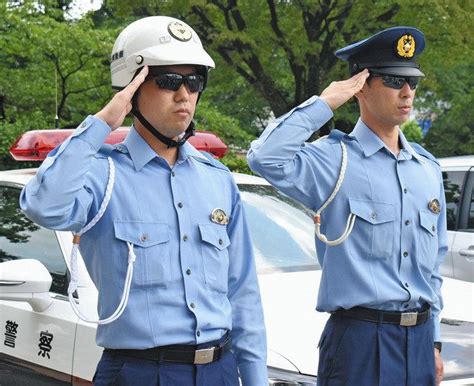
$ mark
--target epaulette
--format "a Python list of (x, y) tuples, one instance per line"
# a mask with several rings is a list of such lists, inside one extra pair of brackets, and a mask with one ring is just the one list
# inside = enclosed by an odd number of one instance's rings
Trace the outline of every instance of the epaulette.
[(438, 161), (431, 153), (426, 150), (420, 145), (417, 143), (413, 142), (409, 142), (410, 146), (420, 155), (434, 162), (438, 165), (440, 165)]
[(197, 160), (213, 166), (217, 168), (225, 171), (230, 172), (230, 170), (224, 165), (220, 162), (215, 159), (210, 153), (202, 151), (198, 152), (206, 158), (196, 157), (193, 158)]
[(338, 143), (342, 141), (342, 139), (346, 137), (347, 135), (347, 134), (337, 129), (334, 129), (330, 131), (330, 133), (327, 138), (332, 143)]
[(101, 158), (103, 157), (106, 158), (111, 155), (111, 154), (115, 148), (114, 145), (108, 144), (103, 144), (96, 155), (96, 157)]

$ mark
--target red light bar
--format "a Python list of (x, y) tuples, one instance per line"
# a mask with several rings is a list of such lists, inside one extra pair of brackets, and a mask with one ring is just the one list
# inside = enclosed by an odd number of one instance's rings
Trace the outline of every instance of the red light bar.
[[(13, 158), (17, 161), (43, 161), (51, 151), (67, 139), (74, 131), (74, 129), (54, 129), (52, 130), (34, 130), (23, 133), (16, 141), (9, 150)], [(222, 158), (227, 151), (227, 147), (221, 139), (213, 133), (206, 131), (197, 131), (195, 135), (188, 140), (197, 150), (209, 152), (216, 158)], [(129, 128), (125, 127), (121, 127), (111, 132), (104, 142), (112, 145), (122, 142), (128, 133)]]

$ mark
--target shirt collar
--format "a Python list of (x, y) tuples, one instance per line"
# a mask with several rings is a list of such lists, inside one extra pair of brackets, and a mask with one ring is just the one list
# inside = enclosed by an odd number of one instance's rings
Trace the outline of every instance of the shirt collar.
[(413, 157), (422, 164), (424, 162), (422, 156), (417, 153), (410, 144), (407, 140), (402, 131), (399, 128), (399, 135), (401, 146), (401, 151), (400, 155), (404, 157), (406, 159), (410, 159)]
[(384, 143), (359, 117), (359, 119), (353, 130), (349, 135), (357, 140), (361, 147), (366, 157), (369, 157), (374, 154), (386, 145)]
[(132, 125), (127, 136), (124, 141), (125, 146), (126, 146), (131, 158), (135, 168), (138, 171), (142, 169), (145, 165), (157, 156), (156, 152), (152, 149), (136, 130), (134, 126)]
[[(139, 171), (149, 162), (153, 159), (158, 156), (156, 153), (141, 136), (136, 130), (134, 126), (132, 125), (127, 136), (124, 141), (124, 145), (126, 146), (136, 170)], [(187, 142), (178, 148), (178, 158), (176, 164), (179, 164), (186, 161), (190, 157), (198, 158), (206, 162), (210, 161), (190, 144)]]
[[(355, 138), (360, 145), (366, 157), (370, 157), (382, 148), (386, 148), (385, 144), (363, 121), (359, 118), (358, 122), (349, 136)], [(409, 143), (401, 130), (399, 128), (399, 136), (401, 147), (400, 156), (407, 160), (413, 157), (422, 163), (422, 158), (413, 148)]]

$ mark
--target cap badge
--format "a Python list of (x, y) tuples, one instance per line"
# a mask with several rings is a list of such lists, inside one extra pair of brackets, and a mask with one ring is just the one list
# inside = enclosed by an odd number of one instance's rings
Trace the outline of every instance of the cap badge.
[(192, 35), (191, 28), (186, 25), (182, 23), (177, 21), (172, 21), (168, 26), (168, 30), (171, 35), (172, 36), (176, 39), (183, 42), (188, 41), (191, 39)]
[(412, 35), (406, 34), (399, 38), (397, 45), (396, 51), (399, 56), (405, 58), (411, 58), (414, 56), (415, 50), (415, 41)]
[(428, 207), (432, 213), (439, 214), (441, 210), (440, 201), (439, 203), (438, 199), (434, 198), (435, 199), (430, 200), (429, 204), (428, 202)]
[(213, 209), (210, 215), (210, 220), (215, 223), (222, 225), (227, 225), (229, 222), (229, 218), (223, 209), (218, 208), (214, 208), (216, 209)]

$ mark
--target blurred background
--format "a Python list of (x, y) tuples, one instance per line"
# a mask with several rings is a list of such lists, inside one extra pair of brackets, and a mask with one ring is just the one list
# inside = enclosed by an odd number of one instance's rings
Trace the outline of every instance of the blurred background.
[[(109, 67), (111, 50), (117, 34), (130, 22), (146, 16), (157, 15), (174, 16), (190, 24), (200, 36), (205, 48), (216, 61), (216, 69), (211, 72), (208, 87), (199, 103), (196, 116), (197, 129), (213, 131), (221, 137), (231, 150), (222, 161), (235, 171), (249, 172), (244, 155), (252, 139), (259, 135), (269, 120), (284, 113), (313, 95), (318, 95), (330, 82), (348, 77), (348, 66), (333, 55), (335, 50), (385, 28), (400, 25), (413, 26), (423, 30), (428, 45), (419, 60), (426, 77), (419, 86), (412, 118), (402, 128), (409, 139), (422, 144), (437, 157), (474, 154), (474, 2), (470, 0), (380, 0), (376, 1), (316, 0), (173, 0), (85, 0), (81, 1), (49, 0), (44, 1), (0, 1), (0, 169), (15, 168), (7, 150), (21, 133), (32, 129), (74, 128), (89, 114), (95, 114), (112, 96)], [(350, 132), (358, 116), (358, 104), (354, 100), (338, 110), (335, 117), (320, 133), (325, 134), (332, 128)]]

